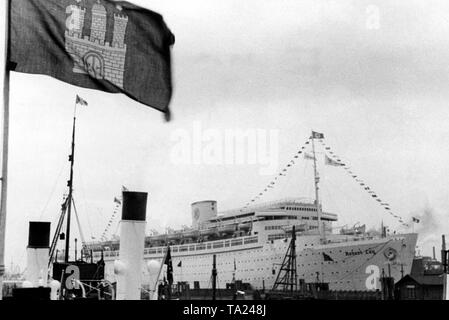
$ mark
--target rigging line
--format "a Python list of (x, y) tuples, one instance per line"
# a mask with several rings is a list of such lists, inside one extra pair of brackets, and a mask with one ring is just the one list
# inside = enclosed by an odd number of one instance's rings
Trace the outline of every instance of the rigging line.
[[(371, 199), (384, 209), (383, 211), (385, 214), (385, 206), (381, 205), (381, 203), (375, 199), (380, 199), (377, 192), (376, 192), (370, 187), (369, 186), (370, 190), (378, 197), (372, 197), (371, 194), (364, 189), (362, 190), (364, 191), (369, 195)], [(354, 172), (352, 168), (350, 174), (347, 170), (346, 172), (354, 181), (353, 175), (354, 175), (358, 177), (360, 176)], [(334, 156), (339, 159), (341, 159), (340, 155), (339, 157), (334, 151)], [(367, 185), (365, 182), (365, 179), (359, 179), (362, 180), (364, 184), (365, 183), (365, 187)], [(349, 164), (347, 160), (343, 162), (347, 165), (346, 166)], [(357, 181), (356, 181), (359, 187), (363, 187)], [(391, 212), (391, 210), (388, 210), (388, 212)], [(398, 219), (402, 219), (401, 217)], [(384, 200), (383, 196), (382, 199)], [(351, 168), (353, 167), (351, 166), (350, 166)]]
[[(290, 160), (282, 167), (281, 171), (277, 172), (275, 177), (273, 177), (272, 176), (271, 182), (272, 181), (275, 180), (279, 181), (279, 179), (275, 179), (275, 178), (281, 176), (279, 175), (286, 176), (287, 176), (290, 170), (286, 168), (292, 168), (298, 163), (294, 160), (299, 158), (300, 157), (296, 158), (301, 151), (301, 155), (307, 143), (310, 139), (306, 139), (308, 140), (300, 147), (296, 153), (289, 158)], [(276, 183), (270, 188), (268, 186), (272, 184), (271, 183), (267, 184), (267, 191), (259, 192), (257, 196), (254, 197), (250, 200), (247, 203), (254, 204), (258, 200), (265, 195), (265, 193), (269, 191), (268, 189), (272, 189), (274, 189), (277, 184)], [(284, 175), (284, 169), (286, 173)], [(245, 205), (244, 207), (247, 207), (246, 203)], [(254, 200), (256, 201), (251, 201)]]
[[(286, 189), (292, 179), (291, 171), (288, 170), (290, 169), (287, 169), (287, 170), (284, 176), (286, 178), (284, 182), (283, 187), (281, 187), (281, 193), (285, 192)], [(290, 159), (284, 167), (281, 168), (288, 168), (287, 167), (288, 164), (290, 164), (290, 167), (288, 167), (289, 168), (293, 169), (298, 163), (298, 160), (295, 161), (296, 158), (294, 157), (298, 154), (296, 152)], [(272, 189), (273, 189), (279, 184), (275, 184)], [(277, 173), (277, 177), (279, 174), (280, 173)], [(281, 174), (283, 172), (282, 170)], [(279, 181), (279, 180), (280, 179), (276, 180)], [(293, 165), (292, 163), (293, 160)]]
[(74, 210), (77, 223), (81, 239), (83, 247), (86, 244), (84, 234), (83, 234), (80, 222), (79, 217), (75, 204), (74, 198), (72, 195), (72, 202)]
[[(84, 181), (82, 176), (81, 167), (79, 165), (77, 171), (80, 182), (81, 187), (81, 191), (84, 202), (84, 211), (87, 212), (86, 207), (86, 202), (87, 204), (85, 193)], [(91, 238), (93, 235), (89, 214), (87, 214), (87, 220), (90, 233)]]
[(58, 176), (57, 177), (55, 181), (49, 197), (46, 203), (41, 211), (39, 218), (39, 220), (41, 220), (45, 210), (47, 209), (48, 205), (52, 198), (59, 180), (61, 176), (65, 166), (65, 160), (61, 165)]

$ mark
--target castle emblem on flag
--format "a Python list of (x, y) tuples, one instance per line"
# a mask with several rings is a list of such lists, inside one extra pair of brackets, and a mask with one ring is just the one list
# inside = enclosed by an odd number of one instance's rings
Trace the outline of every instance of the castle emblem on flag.
[[(91, 13), (91, 18), (90, 35), (83, 35), (86, 13), (86, 9), (77, 4), (68, 6), (65, 11), (69, 15), (66, 21), (65, 44), (65, 48), (72, 58), (74, 63), (73, 72), (80, 74), (87, 74), (96, 79), (108, 81), (122, 89), (124, 85), (124, 76), (127, 47), (125, 41), (128, 22), (128, 17), (121, 13), (113, 13), (113, 28), (112, 43), (106, 41), (106, 37), (108, 22), (108, 16), (105, 7), (98, 1), (92, 6)], [(116, 8), (121, 12), (121, 7)]]

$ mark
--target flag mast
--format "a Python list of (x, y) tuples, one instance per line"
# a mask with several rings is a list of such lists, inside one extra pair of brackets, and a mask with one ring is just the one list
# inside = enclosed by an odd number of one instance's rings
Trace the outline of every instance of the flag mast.
[(318, 231), (321, 239), (324, 239), (324, 234), (321, 221), (321, 216), (322, 214), (319, 199), (319, 177), (317, 169), (316, 160), (315, 147), (314, 143), (315, 135), (314, 137), (314, 132), (312, 129), (312, 137), (311, 135), (312, 145), (313, 160), (314, 166), (314, 174), (315, 194), (315, 203), (317, 211), (317, 213)]
[(4, 1), (4, 9), (5, 11), (3, 17), (5, 25), (4, 45), (3, 50), (4, 58), (3, 63), (4, 61), (3, 92), (3, 122), (2, 145), (2, 161), (1, 184), (0, 217), (0, 300), (2, 300), (3, 278), (5, 270), (5, 244), (6, 226), (7, 184), (8, 162), (8, 150), (9, 128), (9, 86), (10, 74), (7, 66), (8, 58), (9, 25), (9, 15), (10, 1)]
[(74, 110), (73, 125), (72, 132), (71, 155), (69, 156), (70, 166), (70, 178), (68, 182), (69, 192), (67, 202), (67, 217), (66, 226), (65, 247), (65, 257), (64, 262), (69, 262), (69, 258), (70, 236), (71, 214), (71, 208), (73, 196), (73, 172), (74, 162), (75, 140), (76, 116), (76, 107), (78, 102), (76, 100)]

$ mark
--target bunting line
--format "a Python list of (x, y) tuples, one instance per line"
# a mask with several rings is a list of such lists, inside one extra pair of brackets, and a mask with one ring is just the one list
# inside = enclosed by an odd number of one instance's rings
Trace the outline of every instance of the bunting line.
[(280, 177), (287, 176), (287, 174), (288, 170), (294, 166), (297, 162), (294, 160), (299, 158), (301, 154), (305, 153), (304, 150), (309, 143), (310, 145), (310, 141), (311, 137), (309, 137), (306, 141), (298, 150), (287, 164), (281, 169), (278, 172), (272, 180), (263, 188), (261, 192), (259, 192), (257, 196), (254, 197), (246, 203), (240, 211), (242, 211), (246, 209), (251, 205), (255, 203), (256, 201), (261, 199), (265, 194), (267, 192), (275, 188), (275, 187), (279, 181)]
[(114, 208), (113, 213), (110, 218), (107, 225), (104, 230), (100, 238), (101, 241), (107, 241), (106, 236), (109, 231), (109, 229), (112, 225), (115, 219), (123, 200), (121, 197), (120, 199), (116, 197), (114, 199), (114, 204), (115, 204)]
[(387, 212), (393, 217), (400, 223), (404, 226), (408, 227), (409, 225), (403, 221), (402, 217), (393, 213), (388, 203), (383, 201), (372, 188), (368, 186), (366, 182), (357, 175), (347, 164), (342, 162), (342, 161), (330, 147), (323, 142), (325, 141), (320, 141), (326, 152), (331, 159), (339, 163), (350, 177), (374, 200)]

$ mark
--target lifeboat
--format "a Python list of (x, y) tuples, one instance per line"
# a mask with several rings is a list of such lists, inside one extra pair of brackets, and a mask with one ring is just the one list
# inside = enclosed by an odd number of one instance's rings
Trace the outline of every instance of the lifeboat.
[(357, 235), (364, 234), (366, 231), (366, 225), (362, 225), (362, 226), (350, 228), (344, 228), (340, 230), (340, 234), (345, 235)]
[(228, 224), (226, 225), (218, 226), (218, 232), (223, 233), (231, 233), (235, 232), (237, 228), (237, 224)]
[(206, 229), (203, 229), (199, 231), (200, 235), (202, 236), (206, 236), (214, 234), (216, 234), (217, 230), (216, 228), (210, 228)]
[(250, 229), (252, 224), (250, 223), (252, 222), (242, 222), (244, 223), (239, 223), (238, 225), (238, 229), (241, 230), (242, 230), (246, 231)]

